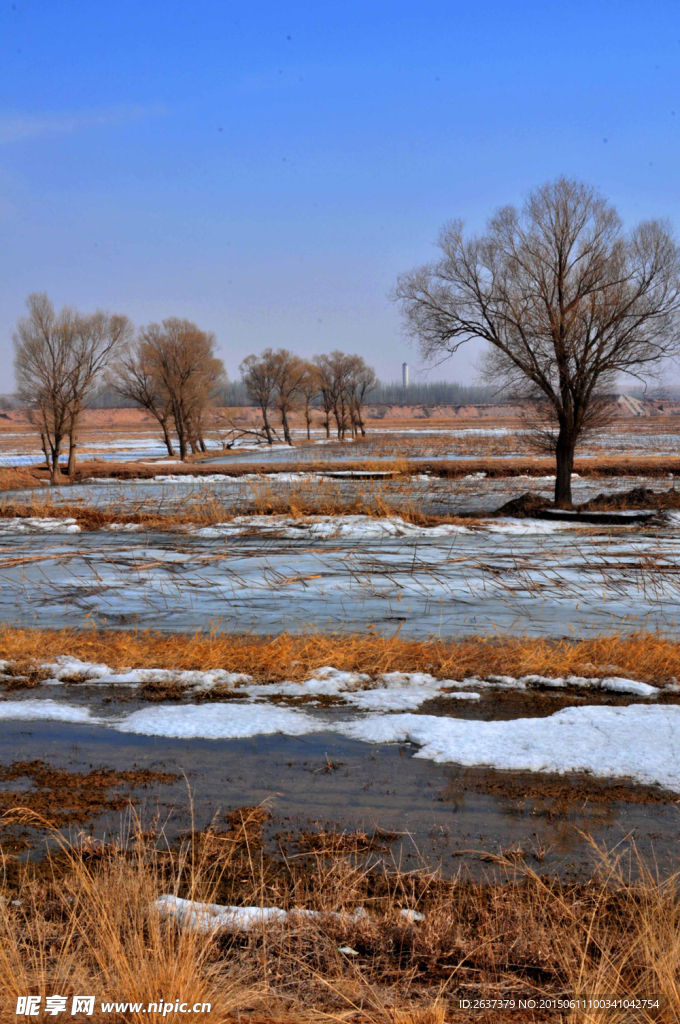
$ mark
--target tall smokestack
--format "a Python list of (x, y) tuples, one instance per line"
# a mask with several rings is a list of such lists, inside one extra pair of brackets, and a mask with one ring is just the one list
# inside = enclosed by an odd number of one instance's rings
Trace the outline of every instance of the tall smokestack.
[(402, 386), (406, 389), (409, 385), (409, 368), (408, 363), (404, 362), (402, 365)]

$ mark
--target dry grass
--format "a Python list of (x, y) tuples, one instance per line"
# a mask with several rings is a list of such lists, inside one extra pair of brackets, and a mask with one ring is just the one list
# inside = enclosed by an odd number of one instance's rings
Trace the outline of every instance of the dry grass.
[[(301, 461), (262, 463), (239, 462), (230, 465), (227, 456), (221, 465), (197, 463), (164, 467), (163, 462), (150, 465), (131, 462), (82, 463), (75, 478), (77, 482), (89, 478), (150, 479), (164, 472), (180, 475), (200, 476), (221, 473), (236, 477), (245, 475), (279, 473), (310, 473), (321, 474), (339, 471), (361, 471), (390, 468), (388, 464), (369, 459), (357, 459), (337, 461)], [(483, 457), (462, 460), (440, 459), (433, 461), (422, 459), (399, 460), (398, 465), (406, 464), (408, 472), (414, 474), (424, 473), (450, 479), (460, 478), (479, 472), (485, 472), (490, 479), (520, 476), (543, 476), (555, 473), (554, 459), (522, 457), (512, 458), (489, 458)], [(680, 476), (680, 458), (672, 456), (604, 456), (576, 459), (575, 470), (583, 477), (599, 477), (638, 476), (655, 477)]]
[[(441, 1024), (480, 1018), (460, 1009), (460, 999), (648, 997), (661, 999), (661, 1010), (638, 1014), (496, 1012), (493, 1021), (546, 1020), (585, 1024), (616, 1021), (676, 1024), (680, 1019), (680, 890), (677, 876), (662, 880), (639, 863), (604, 857), (600, 871), (589, 883), (560, 883), (507, 860), (487, 882), (444, 878), (426, 869), (405, 873), (386, 858), (367, 862), (363, 834), (354, 849), (350, 832), (341, 847), (297, 854), (283, 846), (275, 856), (262, 849), (262, 809), (244, 807), (239, 816), (188, 837), (179, 848), (169, 848), (159, 836), (139, 832), (125, 846), (103, 846), (90, 841), (53, 852), (47, 862), (27, 864), (4, 892), (0, 912), (0, 1021), (13, 1019), (17, 995), (93, 993), (97, 997), (92, 1021), (155, 1021), (161, 1013), (101, 1013), (100, 1001), (212, 1003), (210, 1020), (263, 1022), (344, 1021), (359, 1024)], [(244, 934), (201, 934), (160, 919), (151, 905), (162, 892), (223, 904), (316, 909), (322, 916), (316, 919), (295, 918)], [(404, 907), (425, 914), (417, 923), (399, 914)], [(361, 920), (348, 915), (360, 906), (369, 913)]]
[(272, 637), (218, 633), (170, 634), (148, 631), (131, 631), (22, 629), (5, 627), (0, 630), (0, 658), (19, 664), (25, 673), (33, 664), (65, 654), (88, 661), (103, 662), (115, 669), (146, 667), (207, 670), (216, 668), (248, 673), (261, 680), (301, 680), (318, 668), (328, 665), (344, 670), (370, 673), (427, 671), (440, 678), (460, 678), (473, 675), (505, 674), (518, 676), (527, 674), (608, 676), (616, 673), (645, 681), (660, 683), (680, 676), (680, 642), (652, 632), (568, 640), (526, 637), (474, 636), (456, 640), (414, 640), (374, 635), (350, 635), (326, 633), (284, 634)]
[(41, 474), (37, 468), (33, 467), (0, 467), (0, 492), (4, 491), (37, 487), (46, 480), (46, 474)]
[(230, 521), (238, 515), (283, 515), (295, 518), (326, 516), (362, 515), (377, 518), (396, 516), (405, 521), (422, 526), (433, 526), (443, 524), (463, 525), (474, 529), (474, 518), (421, 512), (422, 498), (407, 482), (395, 493), (387, 494), (379, 486), (357, 497), (342, 497), (340, 486), (309, 484), (279, 492), (269, 484), (256, 485), (251, 500), (236, 506), (233, 499), (204, 494), (191, 496), (181, 502), (159, 503), (155, 509), (139, 507), (127, 510), (52, 502), (48, 493), (38, 501), (20, 503), (0, 503), (0, 518), (73, 518), (82, 530), (97, 531), (115, 524), (136, 524), (150, 531), (169, 531), (188, 526), (207, 526)]

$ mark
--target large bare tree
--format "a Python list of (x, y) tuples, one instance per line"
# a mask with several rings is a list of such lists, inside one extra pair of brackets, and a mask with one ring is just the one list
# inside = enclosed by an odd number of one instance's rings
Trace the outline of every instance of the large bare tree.
[(19, 321), (13, 336), (15, 352), (14, 368), (18, 395), (28, 405), (31, 420), (39, 431), (52, 483), (58, 483), (62, 474), (59, 461), (64, 440), (69, 439), (68, 475), (75, 473), (78, 424), (83, 407), (96, 387), (107, 364), (117, 350), (130, 337), (131, 325), (127, 318), (98, 311), (88, 316), (67, 307), (56, 313), (47, 295), (35, 293), (27, 299), (28, 315)]
[(571, 505), (571, 480), (576, 446), (595, 416), (602, 417), (602, 397), (622, 373), (643, 377), (666, 357), (677, 354), (680, 336), (680, 255), (667, 223), (648, 220), (626, 233), (615, 209), (595, 189), (576, 181), (560, 178), (531, 192), (521, 211), (505, 206), (489, 220), (485, 234), (465, 238), (461, 220), (446, 225), (438, 241), (443, 254), (437, 261), (400, 277), (394, 295), (401, 305), (408, 332), (418, 341), (425, 358), (440, 361), (474, 338), (488, 341), (492, 354), (487, 368), (499, 385), (519, 389), (530, 400), (540, 399), (551, 412), (556, 469), (555, 502), (559, 505)]

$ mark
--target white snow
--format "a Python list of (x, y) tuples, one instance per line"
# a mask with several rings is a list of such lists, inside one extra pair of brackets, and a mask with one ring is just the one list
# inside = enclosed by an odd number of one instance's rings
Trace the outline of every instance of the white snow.
[[(525, 690), (530, 687), (551, 688), (573, 687), (653, 698), (659, 695), (661, 688), (636, 680), (615, 676), (603, 678), (574, 676), (552, 677), (532, 674), (521, 677), (491, 674), (485, 677), (474, 676), (462, 680), (438, 679), (428, 673), (395, 671), (378, 675), (374, 678), (367, 674), (340, 670), (328, 665), (317, 669), (311, 677), (301, 682), (288, 681), (268, 684), (255, 683), (249, 674), (218, 669), (204, 670), (179, 670), (152, 668), (140, 668), (116, 671), (106, 664), (92, 663), (69, 656), (59, 656), (52, 662), (40, 663), (39, 667), (51, 673), (44, 684), (54, 686), (70, 680), (103, 685), (137, 686), (150, 682), (175, 682), (194, 692), (206, 691), (217, 685), (237, 687), (244, 700), (265, 701), (274, 696), (307, 697), (339, 696), (347, 703), (363, 710), (397, 711), (414, 709), (433, 697), (477, 700), (480, 694), (468, 692), (472, 689), (506, 689)], [(0, 673), (7, 671), (10, 662), (0, 662)]]
[(0, 518), (0, 535), (6, 535), (38, 533), (76, 534), (81, 532), (81, 528), (77, 524), (75, 518), (45, 518), (33, 517), (17, 518)]
[(0, 701), (0, 720), (23, 720), (30, 721), (47, 720), (83, 724), (99, 724), (100, 720), (92, 716), (87, 708), (68, 704), (50, 699), (39, 700), (33, 699), (16, 701)]
[(245, 906), (229, 906), (191, 901), (171, 895), (163, 895), (153, 904), (163, 917), (173, 917), (181, 926), (204, 932), (211, 932), (222, 928), (232, 931), (249, 931), (267, 924), (280, 923), (297, 918), (312, 919), (331, 918), (337, 920), (358, 921), (368, 916), (362, 906), (350, 914), (324, 913), (307, 909), (295, 908), (288, 911), (275, 907)]
[(254, 684), (242, 688), (249, 697), (265, 700), (274, 695), (282, 695), (294, 697), (321, 696), (338, 696), (348, 704), (362, 710), (395, 711), (414, 710), (426, 701), (434, 697), (474, 700), (480, 699), (479, 694), (468, 692), (443, 692), (442, 688), (458, 686), (456, 681), (447, 679), (439, 680), (426, 673), (410, 673), (394, 672), (381, 674), (374, 680), (366, 674), (341, 671), (331, 667), (325, 667), (315, 671), (314, 677), (303, 682), (286, 682), (278, 684)]
[(657, 687), (625, 678), (615, 677), (602, 679), (600, 683), (600, 688), (607, 691), (626, 694), (633, 694), (641, 696), (650, 697), (658, 696), (659, 690)]
[(118, 731), (175, 738), (233, 739), (278, 733), (297, 736), (324, 730), (324, 725), (317, 720), (298, 711), (269, 705), (236, 705), (231, 702), (227, 704), (195, 705), (189, 704), (174, 706), (162, 705), (136, 711), (116, 722), (114, 726)]
[(468, 527), (451, 524), (445, 524), (433, 527), (423, 527), (408, 523), (398, 517), (379, 518), (362, 515), (320, 516), (312, 518), (298, 519), (282, 516), (236, 516), (231, 521), (190, 530), (196, 536), (206, 538), (237, 536), (255, 531), (262, 534), (274, 533), (280, 537), (293, 539), (302, 537), (317, 538), (332, 538), (375, 539), (391, 537), (416, 537), (429, 538), (453, 536), (457, 534), (468, 534), (472, 532)]
[(680, 792), (680, 706), (637, 705), (625, 707), (591, 706), (564, 709), (547, 718), (527, 718), (505, 721), (478, 721), (410, 714), (377, 716), (335, 724), (335, 730), (350, 738), (371, 743), (411, 742), (421, 747), (414, 756), (442, 763), (456, 763), (469, 766), (486, 766), (506, 770), (559, 773), (586, 772), (599, 777), (630, 778), (642, 784), (656, 784)]
[(552, 521), (529, 519), (516, 519), (511, 517), (484, 524), (489, 532), (494, 533), (523, 535), (534, 534), (548, 534), (568, 528), (585, 525), (566, 521)]

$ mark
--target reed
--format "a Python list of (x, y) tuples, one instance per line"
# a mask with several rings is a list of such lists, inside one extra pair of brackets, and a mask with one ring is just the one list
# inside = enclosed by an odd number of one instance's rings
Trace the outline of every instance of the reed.
[[(523, 862), (503, 861), (488, 879), (446, 878), (426, 868), (405, 872), (388, 856), (368, 862), (347, 832), (341, 850), (296, 853), (282, 845), (276, 855), (266, 851), (262, 839), (263, 809), (247, 807), (173, 847), (159, 834), (140, 831), (134, 819), (128, 840), (115, 844), (59, 841), (45, 863), (26, 863), (11, 886), (4, 884), (0, 911), (0, 1021), (14, 1020), (17, 995), (95, 993), (94, 1021), (160, 1021), (160, 1011), (101, 1012), (101, 1002), (210, 1002), (209, 1021), (275, 1023), (342, 1021), (352, 1024), (443, 1024), (479, 1018), (460, 1001), (490, 998), (508, 1002), (491, 1020), (637, 1024), (676, 1024), (680, 1017), (680, 891), (677, 874), (664, 879), (644, 865), (634, 850), (625, 857), (601, 851), (600, 869), (590, 880), (574, 884), (538, 874)], [(296, 917), (243, 934), (197, 932), (160, 917), (152, 904), (164, 892), (193, 900), (320, 911), (319, 918)], [(582, 1002), (606, 997), (659, 999), (659, 1008), (629, 1012), (592, 1010)], [(518, 999), (580, 999), (578, 1009), (529, 1014), (518, 1008)], [(400, 913), (405, 909), (424, 915), (417, 922)], [(363, 919), (349, 916), (359, 906), (367, 912)]]
[(268, 637), (211, 632), (169, 634), (151, 631), (59, 630), (0, 628), (0, 658), (21, 665), (37, 664), (64, 654), (87, 661), (106, 663), (115, 669), (148, 667), (205, 670), (217, 668), (248, 673), (262, 681), (299, 680), (327, 664), (340, 669), (374, 674), (396, 670), (404, 672), (426, 671), (440, 678), (460, 679), (471, 675), (582, 675), (602, 677), (618, 674), (653, 683), (662, 683), (680, 678), (680, 642), (654, 632), (555, 640), (541, 637), (471, 636), (459, 639), (410, 640), (397, 635), (389, 637), (370, 634), (347, 635), (339, 633), (315, 632)]

